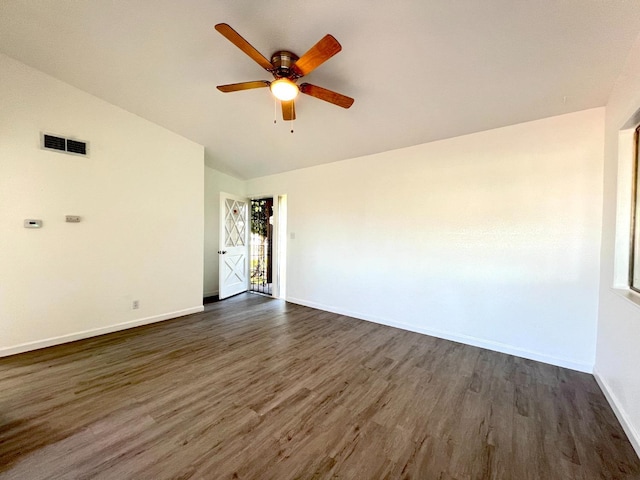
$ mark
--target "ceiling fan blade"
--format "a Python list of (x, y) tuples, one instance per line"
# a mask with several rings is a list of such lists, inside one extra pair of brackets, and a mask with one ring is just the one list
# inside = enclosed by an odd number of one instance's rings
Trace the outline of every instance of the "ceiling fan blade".
[(295, 105), (294, 100), (290, 100), (288, 101), (281, 101), (282, 108), (283, 120), (287, 121), (296, 119), (295, 112)]
[(339, 52), (342, 48), (338, 41), (331, 35), (328, 34), (317, 43), (296, 61), (292, 68), (295, 74), (299, 77), (301, 77), (308, 74), (330, 58)]
[(269, 71), (274, 70), (274, 67), (268, 59), (266, 58), (239, 34), (227, 24), (221, 23), (216, 25), (215, 24), (215, 29), (261, 66)]
[(270, 83), (269, 81), (254, 81), (237, 83), (218, 86), (216, 88), (221, 91), (226, 93), (257, 88), (268, 87)]
[(300, 91), (303, 93), (328, 102), (337, 105), (346, 109), (350, 108), (354, 102), (354, 99), (330, 90), (321, 87), (306, 83), (300, 84)]

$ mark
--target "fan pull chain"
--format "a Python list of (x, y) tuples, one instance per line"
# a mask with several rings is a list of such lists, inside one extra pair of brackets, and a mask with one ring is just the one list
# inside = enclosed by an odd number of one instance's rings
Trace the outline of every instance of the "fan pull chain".
[(294, 131), (293, 126), (293, 118), (290, 122), (291, 126), (291, 131), (290, 131), (293, 135)]
[(294, 104), (292, 100), (291, 105), (291, 121), (290, 119), (291, 132), (293, 135), (294, 131), (293, 126), (293, 122)]
[(274, 122), (272, 123), (276, 124), (277, 122), (277, 100), (274, 96)]

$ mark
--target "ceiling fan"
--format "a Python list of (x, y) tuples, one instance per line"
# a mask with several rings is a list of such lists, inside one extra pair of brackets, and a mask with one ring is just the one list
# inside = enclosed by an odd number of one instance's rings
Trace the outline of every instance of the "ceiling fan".
[(216, 86), (219, 90), (226, 93), (257, 88), (269, 87), (274, 96), (281, 101), (283, 120), (295, 120), (295, 99), (299, 92), (328, 102), (348, 109), (354, 103), (354, 99), (327, 89), (307, 83), (297, 84), (298, 79), (310, 73), (341, 50), (341, 44), (331, 35), (326, 35), (303, 55), (299, 57), (289, 51), (278, 51), (273, 54), (270, 61), (259, 52), (232, 28), (226, 23), (215, 24), (215, 29), (262, 67), (273, 75), (274, 81), (261, 80)]

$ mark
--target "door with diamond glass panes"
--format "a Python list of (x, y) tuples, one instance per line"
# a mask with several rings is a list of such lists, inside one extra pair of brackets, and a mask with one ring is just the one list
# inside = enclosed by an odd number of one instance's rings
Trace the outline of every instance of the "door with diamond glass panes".
[(249, 199), (244, 198), (224, 193), (220, 193), (220, 216), (219, 271), (219, 300), (248, 290), (249, 231), (248, 214)]

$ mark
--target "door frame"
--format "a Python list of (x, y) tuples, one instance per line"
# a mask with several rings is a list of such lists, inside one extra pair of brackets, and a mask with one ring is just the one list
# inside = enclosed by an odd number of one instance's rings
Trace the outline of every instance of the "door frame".
[(285, 298), (286, 279), (283, 278), (286, 272), (286, 210), (281, 212), (282, 208), (286, 209), (286, 194), (253, 194), (249, 196), (249, 200), (258, 200), (266, 198), (273, 198), (273, 237), (272, 260), (273, 264), (272, 289), (272, 298)]

